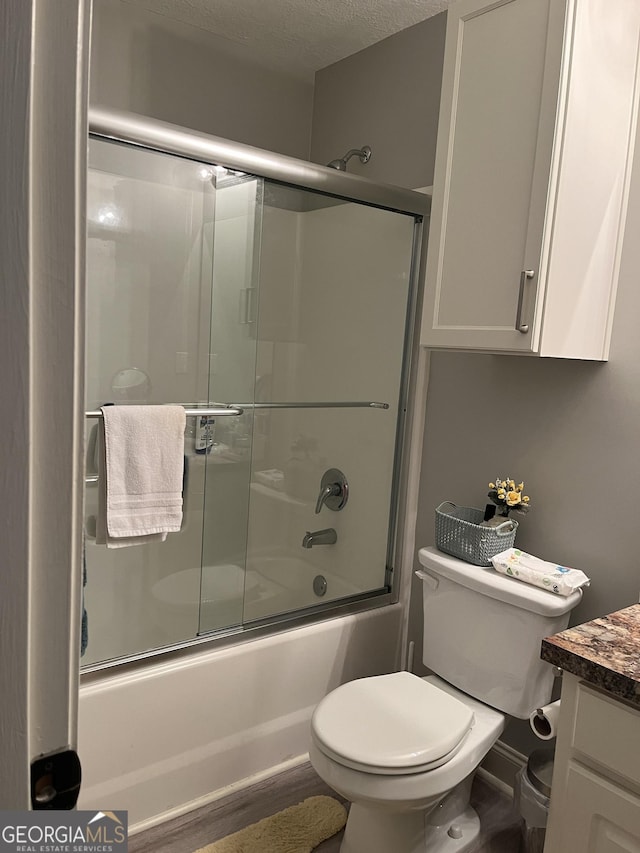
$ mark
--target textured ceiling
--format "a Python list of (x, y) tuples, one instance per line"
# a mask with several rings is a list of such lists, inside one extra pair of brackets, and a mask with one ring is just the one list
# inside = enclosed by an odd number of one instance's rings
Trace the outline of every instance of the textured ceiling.
[(421, 21), (447, 8), (452, 0), (124, 0), (133, 5), (211, 32), (250, 49), (252, 58), (258, 63), (301, 77), (312, 77), (313, 73), (386, 37)]

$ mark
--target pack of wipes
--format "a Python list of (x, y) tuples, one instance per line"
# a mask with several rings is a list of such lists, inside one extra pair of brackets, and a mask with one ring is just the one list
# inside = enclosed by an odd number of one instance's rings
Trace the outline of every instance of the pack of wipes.
[(590, 580), (582, 571), (554, 564), (540, 559), (515, 548), (510, 548), (498, 554), (492, 558), (493, 567), (499, 572), (525, 582), (542, 588), (559, 595), (568, 596), (578, 589), (590, 585)]

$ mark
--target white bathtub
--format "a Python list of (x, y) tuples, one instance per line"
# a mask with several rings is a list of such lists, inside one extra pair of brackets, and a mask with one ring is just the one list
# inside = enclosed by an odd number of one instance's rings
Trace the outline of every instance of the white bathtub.
[[(231, 563), (205, 567), (184, 569), (167, 576), (153, 585), (151, 595), (160, 607), (159, 615), (162, 620), (170, 620), (173, 624), (185, 622), (190, 618), (194, 621), (194, 635), (198, 630), (197, 615), (200, 608), (199, 632), (203, 633), (284, 613), (295, 611), (358, 594), (361, 590), (333, 573), (322, 574), (311, 563), (298, 556), (263, 555), (249, 559), (246, 572), (239, 566)], [(320, 575), (326, 582), (326, 590), (322, 596), (314, 591), (314, 579)]]
[(401, 605), (393, 605), (354, 615), (336, 618), (217, 650), (197, 652), (174, 662), (156, 663), (98, 677), (81, 686), (79, 709), (79, 754), (84, 769), (79, 809), (127, 809), (134, 831), (211, 801), (227, 788), (272, 770), (308, 752), (308, 726), (313, 708), (324, 695), (346, 680), (394, 670), (398, 667), (402, 617)]

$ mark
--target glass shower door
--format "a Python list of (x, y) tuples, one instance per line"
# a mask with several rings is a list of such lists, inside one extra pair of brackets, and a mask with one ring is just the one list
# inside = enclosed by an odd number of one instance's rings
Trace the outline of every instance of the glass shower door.
[[(251, 622), (389, 588), (394, 471), (414, 229), (414, 217), (265, 182), (261, 251), (254, 450), (252, 460), (244, 622)], [(332, 512), (330, 500), (317, 507), (324, 473), (337, 468), (348, 480), (348, 500), (341, 510)], [(388, 409), (339, 404), (370, 402), (388, 403)], [(305, 534), (329, 530), (309, 540)]]
[[(416, 216), (350, 201), (105, 138), (90, 140), (87, 323), (87, 410), (94, 410), (105, 403), (183, 404), (188, 409), (231, 403), (243, 409), (242, 415), (188, 417), (184, 443), (183, 525), (165, 541), (112, 550), (95, 542), (98, 486), (95, 421), (88, 420), (85, 538), (89, 642), (82, 663), (98, 665), (188, 644), (203, 636), (235, 630), (389, 592), (391, 586), (405, 368)], [(322, 490), (344, 480), (338, 501)]]
[[(254, 242), (262, 183), (202, 163), (115, 142), (90, 139), (88, 185), (87, 304), (87, 411), (105, 404), (180, 404), (198, 408), (223, 399), (252, 399), (255, 373)], [(187, 417), (184, 450), (183, 524), (179, 533), (170, 534), (165, 541), (115, 549), (96, 544), (95, 535), (98, 506), (97, 421), (87, 420), (87, 467), (85, 501), (86, 608), (89, 630), (83, 665), (131, 657), (194, 640), (198, 634), (241, 622), (250, 447), (251, 409), (244, 418), (215, 419)], [(210, 573), (211, 566), (233, 565), (233, 573)], [(206, 605), (215, 599), (214, 613)]]

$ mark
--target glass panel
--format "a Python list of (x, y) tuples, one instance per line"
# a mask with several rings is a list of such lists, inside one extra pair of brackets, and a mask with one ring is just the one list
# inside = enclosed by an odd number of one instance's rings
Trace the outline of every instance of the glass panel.
[[(275, 184), (247, 175), (119, 143), (91, 140), (88, 196), (87, 409), (106, 403), (235, 403), (246, 406), (242, 417), (188, 418), (185, 436), (184, 524), (162, 543), (115, 549), (95, 545), (97, 497), (94, 420), (87, 424), (86, 556), (89, 641), (82, 663), (93, 664), (186, 643), (200, 635), (385, 589), (397, 427), (414, 224), (414, 218)], [(327, 503), (315, 512), (324, 472), (339, 468), (348, 479), (349, 497), (343, 509), (335, 513)], [(390, 408), (299, 408), (300, 403), (380, 400)], [(320, 538), (303, 548), (304, 534), (328, 529), (336, 532)]]
[[(255, 420), (244, 620), (248, 621), (384, 588), (396, 433), (414, 224), (412, 217), (265, 183), (261, 259), (256, 402), (380, 401), (389, 403), (390, 409), (255, 409)], [(349, 501), (339, 513), (326, 507), (314, 513), (324, 471), (330, 468), (341, 469), (349, 483)], [(306, 532), (334, 528), (337, 543), (301, 547)]]
[[(263, 181), (249, 176), (239, 177), (231, 175), (217, 179), (215, 222), (213, 245), (213, 292), (211, 324), (209, 400), (253, 402), (256, 359), (256, 330), (259, 241)], [(203, 540), (200, 634), (242, 623), (253, 420), (253, 411), (249, 407), (243, 416), (219, 418), (215, 424), (214, 445), (206, 458), (205, 501), (205, 518)]]
[[(106, 403), (185, 403), (208, 399), (211, 284), (211, 256), (205, 250), (212, 240), (215, 193), (209, 166), (112, 142), (91, 140), (88, 183), (87, 380), (87, 409)], [(98, 489), (95, 479), (96, 464), (94, 454), (97, 423), (89, 419), (86, 502), (86, 546), (87, 584), (84, 592), (90, 636), (82, 664), (131, 655), (196, 637), (198, 629), (201, 566), (204, 470), (190, 466), (184, 493), (184, 520), (181, 532), (169, 535), (166, 542), (116, 549), (95, 545), (95, 523)], [(195, 426), (192, 418), (188, 421), (185, 450), (189, 456)]]

